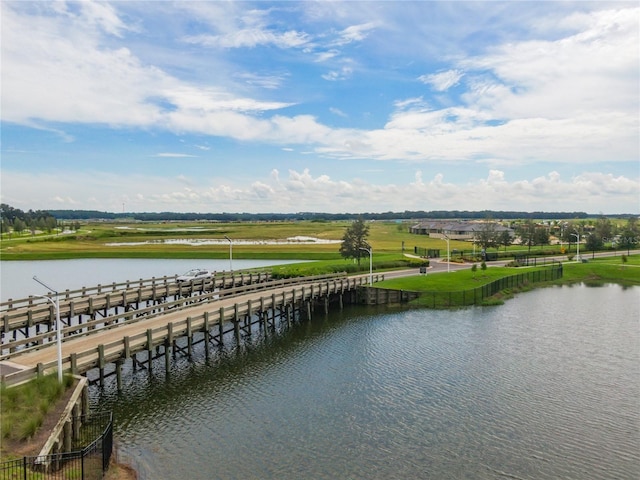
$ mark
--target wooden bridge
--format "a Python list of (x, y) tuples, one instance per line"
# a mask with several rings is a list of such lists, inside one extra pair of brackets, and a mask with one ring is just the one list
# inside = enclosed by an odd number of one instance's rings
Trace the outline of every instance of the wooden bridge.
[[(93, 287), (59, 292), (59, 307), (61, 320), (68, 326), (74, 323), (83, 323), (83, 316), (95, 321), (98, 316), (105, 318), (121, 308), (126, 312), (140, 309), (142, 305), (148, 306), (165, 303), (171, 298), (178, 299), (243, 285), (254, 285), (269, 280), (269, 274), (264, 272), (216, 275), (212, 278), (195, 279), (189, 282), (177, 282), (177, 276), (143, 279)], [(33, 326), (37, 333), (54, 325), (56, 314), (54, 304), (42, 296), (32, 296), (23, 299), (0, 302), (0, 333), (3, 345), (10, 335), (15, 340), (20, 336), (27, 337), (33, 334)], [(55, 295), (49, 291), (48, 298), (54, 301)]]
[[(275, 331), (276, 325), (289, 326), (296, 320), (310, 319), (315, 308), (322, 307), (326, 313), (332, 304), (356, 303), (362, 299), (361, 288), (369, 282), (369, 276), (332, 275), (274, 281), (259, 277), (230, 280), (215, 279), (211, 284), (201, 286), (191, 285), (188, 297), (184, 285), (163, 281), (162, 286), (144, 284), (133, 287), (127, 284), (105, 292), (104, 287), (93, 289), (90, 295), (64, 296), (65, 313), (69, 323), (62, 331), (62, 369), (79, 375), (97, 367), (99, 373), (98, 380), (102, 383), (107, 375), (116, 375), (118, 388), (122, 389), (122, 365), (130, 358), (134, 369), (141, 368), (152, 370), (154, 358), (164, 357), (166, 373), (170, 371), (171, 357), (180, 354), (191, 358), (194, 344), (203, 342), (205, 354), (208, 358), (211, 347), (219, 347), (230, 341), (240, 346), (244, 337), (251, 336), (256, 329), (266, 336)], [(25, 330), (24, 338), (3, 341), (0, 362), (3, 382), (8, 385), (20, 383), (38, 375), (57, 370), (56, 332), (50, 329), (43, 333), (33, 332), (33, 325), (50, 324), (53, 313), (42, 304), (27, 305), (13, 302), (14, 306), (3, 311), (3, 324)], [(73, 324), (70, 318), (79, 311), (87, 312), (91, 319)], [(97, 303), (104, 315), (91, 316), (90, 303), (95, 315)], [(146, 296), (152, 305), (140, 307)], [(373, 275), (374, 282), (383, 279), (383, 275)], [(106, 365), (115, 365), (107, 374)], [(117, 307), (123, 307), (124, 312), (118, 314)]]

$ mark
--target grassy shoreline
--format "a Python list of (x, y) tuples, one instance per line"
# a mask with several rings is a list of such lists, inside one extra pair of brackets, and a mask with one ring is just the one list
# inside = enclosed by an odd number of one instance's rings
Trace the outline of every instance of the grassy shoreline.
[[(614, 283), (624, 286), (640, 286), (640, 255), (631, 255), (625, 263), (618, 257), (594, 259), (586, 263), (570, 262), (563, 263), (563, 277), (557, 280), (536, 282), (527, 282), (517, 287), (503, 290), (485, 300), (482, 305), (501, 305), (505, 299), (512, 298), (514, 294), (536, 288), (542, 288), (555, 285), (567, 285), (579, 283), (585, 283), (589, 285), (596, 285)], [(541, 270), (549, 267), (491, 267), (483, 271), (479, 269), (475, 272), (470, 268), (451, 272), (441, 272), (424, 276), (399, 278), (378, 283), (375, 287), (418, 292), (423, 294), (440, 295), (469, 291), (503, 278), (520, 273)], [(445, 306), (448, 308), (457, 308), (465, 305), (459, 304), (454, 303)], [(425, 302), (418, 299), (412, 304), (428, 306)]]

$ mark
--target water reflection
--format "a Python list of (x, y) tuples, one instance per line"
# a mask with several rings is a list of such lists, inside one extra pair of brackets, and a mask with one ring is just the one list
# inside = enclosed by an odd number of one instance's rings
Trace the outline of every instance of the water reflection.
[(120, 455), (133, 459), (144, 478), (334, 479), (481, 478), (592, 479), (637, 478), (640, 473), (639, 410), (640, 347), (638, 339), (639, 287), (624, 289), (611, 285), (596, 289), (580, 286), (544, 289), (522, 294), (498, 308), (473, 308), (451, 312), (393, 308), (352, 307), (295, 327), (277, 338), (257, 339), (242, 352), (220, 351), (207, 364), (202, 353), (191, 363), (177, 358), (167, 382), (161, 373), (136, 372), (122, 396), (111, 383), (103, 391), (93, 390), (93, 401), (101, 408), (115, 408)]

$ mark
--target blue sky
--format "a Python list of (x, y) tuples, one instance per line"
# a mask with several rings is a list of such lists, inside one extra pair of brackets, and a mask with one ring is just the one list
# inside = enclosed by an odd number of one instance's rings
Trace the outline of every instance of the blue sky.
[(22, 209), (91, 209), (114, 212), (348, 212), (352, 213), (415, 210), (462, 210), (585, 211), (589, 213), (640, 213), (640, 8), (637, 2), (432, 2), (428, 1), (368, 2), (240, 2), (194, 1), (38, 2), (2, 1), (2, 47), (1, 68), (1, 201)]

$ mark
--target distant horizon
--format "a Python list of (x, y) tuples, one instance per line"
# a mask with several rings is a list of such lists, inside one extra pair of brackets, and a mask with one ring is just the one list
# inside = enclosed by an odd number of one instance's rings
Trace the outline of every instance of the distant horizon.
[(391, 219), (407, 219), (412, 215), (432, 215), (431, 217), (417, 216), (411, 218), (430, 218), (440, 220), (444, 220), (469, 217), (474, 219), (485, 218), (489, 214), (511, 219), (536, 215), (542, 218), (546, 217), (567, 219), (572, 218), (578, 219), (585, 217), (638, 217), (638, 213), (622, 213), (618, 214), (559, 211), (543, 211), (465, 210), (409, 211), (359, 212), (342, 212), (338, 213), (322, 212), (287, 212), (283, 213), (267, 212), (252, 213), (248, 212), (174, 212), (170, 211), (156, 212), (113, 212), (77, 209), (77, 210), (44, 209), (43, 211), (60, 216), (65, 213), (87, 214), (105, 214), (122, 220), (128, 217), (151, 216), (159, 217), (166, 216), (199, 217), (232, 216), (259, 217), (360, 217), (375, 217), (385, 216)]
[(3, 0), (0, 4), (2, 79), (0, 118), (0, 200), (17, 208), (149, 212), (355, 212), (419, 210), (514, 210), (610, 212), (609, 216), (640, 210), (640, 6), (637, 1), (408, 1), (213, 1), (151, 2), (139, 0), (74, 1)]

